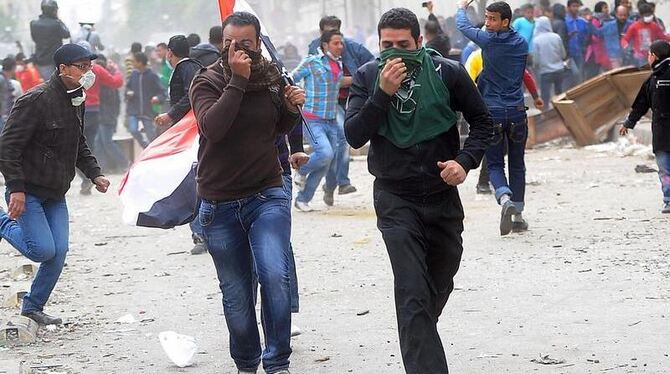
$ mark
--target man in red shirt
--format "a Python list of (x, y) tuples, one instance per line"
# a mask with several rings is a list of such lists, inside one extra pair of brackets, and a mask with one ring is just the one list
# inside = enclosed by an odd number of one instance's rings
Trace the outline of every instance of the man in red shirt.
[(640, 19), (631, 25), (623, 38), (621, 42), (623, 49), (627, 48), (631, 42), (637, 66), (642, 66), (647, 64), (647, 58), (650, 47), (653, 42), (660, 39), (664, 39), (670, 41), (670, 35), (665, 33), (659, 25), (654, 20), (654, 15), (653, 8), (648, 4), (640, 4), (639, 9), (640, 15)]
[(16, 74), (17, 79), (21, 84), (23, 91), (26, 92), (39, 84), (43, 83), (43, 79), (41, 77), (39, 72), (35, 66), (30, 62), (26, 62), (24, 53), (18, 53), (16, 56), (17, 67)]

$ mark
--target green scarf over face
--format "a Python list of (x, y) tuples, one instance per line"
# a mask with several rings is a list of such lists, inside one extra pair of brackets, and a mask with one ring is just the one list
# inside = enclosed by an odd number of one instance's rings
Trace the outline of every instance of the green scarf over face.
[[(457, 117), (450, 105), (450, 94), (435, 67), (431, 55), (438, 52), (423, 48), (413, 51), (391, 48), (381, 52), (379, 64), (379, 74), (388, 61), (397, 58), (401, 58), (407, 67), (408, 76), (392, 99), (392, 104), (387, 115), (387, 119), (380, 128), (378, 134), (385, 137), (397, 147), (404, 149), (433, 138), (448, 131), (457, 121)], [(376, 90), (379, 89), (379, 75), (377, 78)]]

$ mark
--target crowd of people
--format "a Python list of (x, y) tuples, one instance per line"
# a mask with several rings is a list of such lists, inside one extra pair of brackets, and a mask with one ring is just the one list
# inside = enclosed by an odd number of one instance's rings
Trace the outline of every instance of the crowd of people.
[[(407, 373), (448, 373), (446, 357), (436, 325), (453, 288), (463, 249), (464, 214), (457, 187), (484, 161), (482, 192), (491, 184), (500, 210), (500, 235), (530, 230), (524, 215), (526, 178), (525, 149), (528, 133), (524, 84), (540, 109), (549, 101), (550, 93), (565, 89), (564, 81), (575, 83), (617, 66), (649, 64), (653, 70), (620, 134), (624, 135), (650, 107), (654, 112), (654, 142), (664, 194), (663, 213), (670, 213), (670, 168), (667, 95), (670, 48), (662, 21), (654, 16), (654, 4), (641, 0), (635, 13), (627, 0), (617, 1), (612, 11), (601, 1), (592, 12), (576, 0), (567, 0), (567, 6), (545, 3), (538, 9), (529, 4), (514, 12), (506, 2), (489, 3), (482, 23), (468, 0), (460, 0), (454, 19), (435, 17), (431, 1), (425, 4), (430, 16), (423, 26), (414, 12), (398, 7), (383, 14), (378, 24), (378, 58), (361, 43), (342, 35), (340, 19), (328, 15), (319, 21), (320, 36), (310, 44), (305, 59), (292, 44), (282, 49), (292, 71), (286, 74), (262, 54), (261, 24), (254, 14), (236, 11), (211, 29), (206, 43), (195, 34), (175, 36), (151, 49), (134, 42), (122, 62), (119, 55), (104, 56), (104, 46), (92, 23), (82, 23), (80, 31), (65, 44), (71, 33), (59, 19), (55, 0), (43, 0), (41, 17), (30, 24), (37, 51), (29, 60), (21, 52), (2, 61), (0, 106), (4, 128), (0, 137), (0, 170), (6, 179), (8, 211), (0, 210), (0, 236), (31, 260), (41, 263), (29, 293), (23, 299), (22, 314), (45, 326), (63, 321), (43, 311), (63, 269), (69, 244), (68, 212), (65, 197), (77, 170), (82, 180), (80, 193), (106, 192), (111, 183), (104, 175), (126, 170), (130, 162), (113, 140), (125, 101), (124, 123), (139, 147), (148, 147), (154, 139), (193, 111), (200, 135), (197, 174), (199, 207), (191, 226), (195, 254), (209, 252), (216, 267), (230, 339), (230, 353), (240, 373), (256, 373), (261, 362), (267, 373), (288, 374), (292, 328), (291, 314), (300, 311), (296, 267), (291, 240), (291, 206), (294, 185), (298, 190), (293, 207), (306, 214), (322, 180), (324, 204), (335, 205), (335, 191), (342, 196), (358, 191), (349, 178), (349, 149), (369, 145), (368, 169), (375, 178), (373, 195), (378, 224), (391, 261), (402, 359)], [(255, 305), (259, 283), (265, 348), (261, 348)], [(467, 139), (461, 144), (459, 121), (461, 115), (470, 128)], [(539, 77), (543, 97), (539, 97), (532, 73)], [(454, 51), (460, 51), (460, 61), (468, 68), (454, 61)], [(305, 152), (304, 141), (310, 144), (311, 154)]]

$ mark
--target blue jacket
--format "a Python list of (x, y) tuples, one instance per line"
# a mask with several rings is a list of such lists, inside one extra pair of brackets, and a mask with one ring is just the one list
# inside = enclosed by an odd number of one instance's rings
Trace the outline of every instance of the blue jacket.
[[(618, 28), (617, 19), (613, 19), (604, 23), (602, 27), (598, 32), (598, 35), (604, 39), (605, 44), (608, 55), (611, 58), (623, 58), (623, 50), (621, 46), (621, 36), (619, 33)], [(623, 31), (624, 35), (628, 28), (632, 25), (633, 21), (627, 20), (624, 26)]]
[(569, 40), (568, 43), (568, 52), (569, 56), (576, 60), (578, 63), (583, 61), (587, 45), (588, 45), (590, 41), (591, 31), (594, 27), (582, 17), (573, 18), (571, 14), (567, 14), (565, 20)]
[(497, 109), (520, 108), (524, 107), (523, 77), (526, 66), (529, 47), (527, 42), (522, 36), (512, 29), (508, 31), (496, 33), (481, 30), (472, 25), (463, 9), (459, 9), (457, 13), (457, 27), (465, 36), (481, 47), (484, 64), (484, 68), (478, 79), (478, 88), (495, 119)]
[[(342, 62), (343, 64), (352, 76), (357, 72), (359, 68), (368, 62), (374, 60), (374, 57), (370, 51), (363, 45), (349, 38), (344, 38), (345, 48), (342, 57)], [(310, 43), (309, 48), (309, 55), (319, 55), (320, 42), (320, 38), (317, 38)]]

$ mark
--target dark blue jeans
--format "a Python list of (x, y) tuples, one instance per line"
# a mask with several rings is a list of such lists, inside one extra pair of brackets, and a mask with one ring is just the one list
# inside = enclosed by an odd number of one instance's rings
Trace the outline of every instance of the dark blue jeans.
[[(32, 283), (30, 292), (24, 297), (22, 309), (24, 313), (42, 311), (50, 296), (58, 280), (63, 269), (68, 248), (69, 234), (69, 218), (67, 205), (65, 199), (56, 200), (44, 199), (26, 193), (25, 212), (15, 221), (10, 219), (3, 210), (0, 214), (0, 236), (6, 240), (23, 255), (32, 261), (42, 263)], [(9, 194), (6, 194), (6, 200), (9, 201)]]
[[(526, 172), (525, 161), (525, 148), (528, 135), (528, 126), (525, 112), (516, 109), (503, 111), (492, 111), (494, 122), (499, 127), (493, 142), (487, 151), (486, 155), (491, 182), (494, 187), (497, 201), (505, 194), (509, 194), (519, 212), (524, 211), (525, 201)], [(509, 182), (505, 173), (505, 144), (508, 148), (508, 156)]]
[(291, 310), (289, 245), (291, 229), (290, 202), (283, 187), (274, 187), (240, 200), (222, 202), (202, 201), (198, 217), (209, 252), (213, 259), (223, 295), (223, 306), (230, 337), (230, 353), (240, 371), (255, 371), (261, 362), (261, 347), (255, 310), (255, 298), (254, 279), (258, 278), (261, 288), (261, 306), (266, 347), (262, 355), (263, 366), (266, 372), (273, 373), (288, 368), (292, 351), (290, 346)]
[(664, 203), (670, 203), (670, 152), (665, 152), (657, 151), (655, 155), (656, 157), (657, 164), (659, 168), (659, 177), (661, 182), (664, 199)]
[[(156, 127), (152, 119), (148, 117), (138, 116), (128, 116), (128, 129), (132, 136), (135, 138), (142, 148), (146, 148), (157, 136), (156, 131)], [(144, 133), (140, 131), (139, 127), (140, 121), (144, 128)]]
[(129, 161), (117, 144), (114, 142), (113, 137), (116, 131), (116, 123), (112, 124), (103, 124), (100, 125), (96, 141), (96, 145), (97, 151), (96, 156), (100, 165), (104, 172), (121, 172), (127, 169), (129, 165)]

